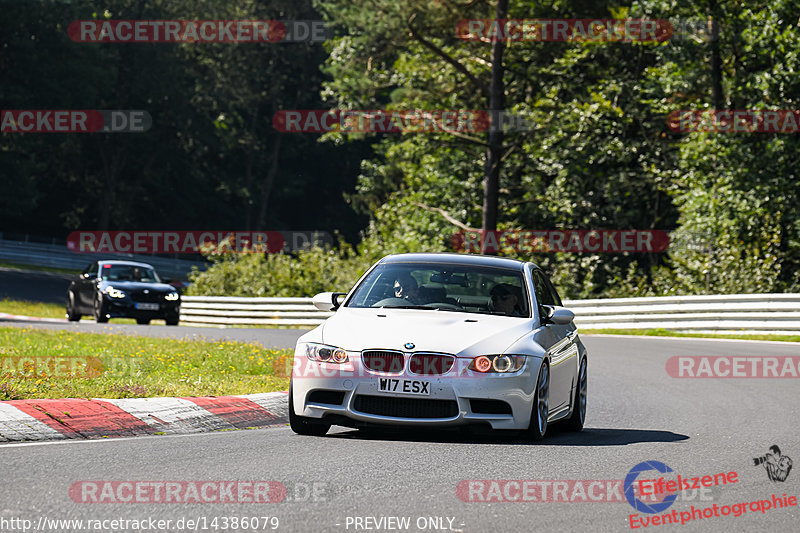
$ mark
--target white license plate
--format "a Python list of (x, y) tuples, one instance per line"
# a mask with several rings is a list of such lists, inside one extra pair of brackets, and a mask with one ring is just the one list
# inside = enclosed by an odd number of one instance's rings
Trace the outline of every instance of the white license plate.
[(392, 392), (409, 394), (430, 395), (430, 382), (418, 380), (414, 380), (387, 378), (379, 378), (379, 391), (384, 392)]
[(159, 304), (155, 303), (136, 303), (135, 308), (139, 310), (152, 311), (157, 311), (159, 308)]

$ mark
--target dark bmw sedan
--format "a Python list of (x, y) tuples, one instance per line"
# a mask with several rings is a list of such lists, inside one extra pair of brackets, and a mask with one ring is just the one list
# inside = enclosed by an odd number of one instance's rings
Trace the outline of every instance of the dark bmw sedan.
[(168, 325), (177, 325), (179, 320), (180, 296), (174, 287), (162, 282), (152, 265), (137, 262), (104, 260), (95, 262), (87, 266), (77, 279), (70, 284), (68, 291), (66, 309), (68, 321), (78, 321), (84, 315), (92, 315), (98, 323), (105, 323), (111, 318), (135, 318), (138, 324), (147, 324), (153, 319), (164, 319)]

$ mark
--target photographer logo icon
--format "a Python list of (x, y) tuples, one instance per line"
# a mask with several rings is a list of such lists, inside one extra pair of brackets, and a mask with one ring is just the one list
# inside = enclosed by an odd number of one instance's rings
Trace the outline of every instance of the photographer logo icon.
[(774, 482), (777, 481), (784, 482), (787, 478), (792, 468), (792, 460), (787, 456), (781, 454), (780, 448), (776, 445), (772, 445), (764, 456), (753, 458), (754, 466), (763, 465), (770, 480)]

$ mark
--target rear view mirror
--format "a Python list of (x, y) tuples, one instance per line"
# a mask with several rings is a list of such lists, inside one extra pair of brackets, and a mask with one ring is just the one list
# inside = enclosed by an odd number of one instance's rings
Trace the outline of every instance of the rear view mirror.
[(541, 321), (543, 326), (549, 323), (559, 325), (566, 325), (573, 321), (575, 316), (573, 312), (564, 307), (558, 306), (542, 305), (544, 306), (540, 306), (541, 312)]

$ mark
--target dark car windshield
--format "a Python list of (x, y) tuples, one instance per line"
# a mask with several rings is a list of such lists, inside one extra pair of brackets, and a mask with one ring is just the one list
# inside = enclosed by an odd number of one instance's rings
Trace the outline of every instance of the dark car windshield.
[(156, 272), (151, 268), (142, 266), (111, 264), (101, 264), (100, 273), (101, 279), (108, 281), (130, 281), (150, 283), (160, 283), (161, 281)]
[(490, 267), (420, 263), (391, 263), (378, 265), (357, 287), (345, 306), (359, 308), (406, 308), (455, 311), (522, 317), (530, 317), (527, 292), (521, 271)]

